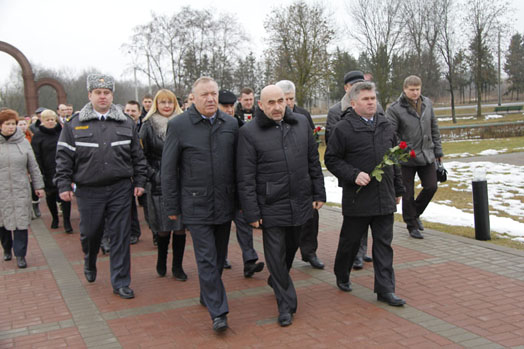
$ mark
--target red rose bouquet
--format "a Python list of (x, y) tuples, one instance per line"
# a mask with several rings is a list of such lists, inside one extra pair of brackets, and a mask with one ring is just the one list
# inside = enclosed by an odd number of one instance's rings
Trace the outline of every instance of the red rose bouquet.
[[(375, 178), (379, 182), (381, 182), (384, 171), (383, 169), (385, 166), (398, 165), (408, 160), (408, 158), (415, 158), (416, 154), (414, 150), (408, 151), (407, 147), (407, 143), (405, 141), (401, 141), (397, 146), (391, 148), (385, 153), (383, 158), (381, 162), (374, 168), (370, 175), (371, 178)], [(362, 188), (362, 186), (357, 189), (357, 194)]]

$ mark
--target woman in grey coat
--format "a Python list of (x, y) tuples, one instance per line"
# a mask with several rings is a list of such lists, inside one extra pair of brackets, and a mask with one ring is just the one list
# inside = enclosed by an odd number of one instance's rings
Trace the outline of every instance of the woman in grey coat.
[(148, 222), (152, 231), (157, 234), (157, 246), (158, 250), (156, 270), (159, 276), (165, 276), (166, 270), (167, 256), (171, 233), (173, 231), (172, 248), (173, 252), (172, 273), (176, 280), (184, 281), (188, 279), (182, 267), (183, 256), (185, 248), (186, 238), (185, 230), (180, 217), (176, 220), (170, 220), (165, 210), (160, 179), (161, 162), (168, 121), (182, 112), (178, 104), (175, 94), (169, 90), (163, 89), (156, 93), (151, 109), (143, 120), (139, 135), (148, 165), (147, 202), (146, 207), (148, 211)]
[(18, 114), (15, 110), (5, 109), (0, 112), (0, 198), (0, 234), (2, 246), (4, 250), (4, 260), (9, 261), (13, 257), (11, 252), (13, 248), (17, 261), (18, 268), (25, 268), (27, 264), (25, 258), (27, 250), (28, 230), (32, 217), (31, 196), (31, 179), (37, 196), (41, 198), (44, 194), (44, 183), (33, 152), (32, 148), (21, 129), (17, 128)]

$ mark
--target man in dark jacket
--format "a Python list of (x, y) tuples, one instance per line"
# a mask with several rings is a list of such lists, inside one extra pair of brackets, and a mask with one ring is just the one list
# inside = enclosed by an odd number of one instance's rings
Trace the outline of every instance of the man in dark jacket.
[(242, 121), (247, 122), (251, 121), (254, 116), (255, 112), (255, 100), (254, 93), (253, 89), (247, 87), (242, 89), (235, 111), (235, 115), (237, 115)]
[(56, 156), (56, 174), (55, 179), (61, 200), (71, 201), (73, 194), (72, 183), (76, 184), (76, 195), (80, 217), (80, 228), (82, 248), (85, 255), (84, 273), (88, 282), (94, 282), (96, 278), (96, 260), (106, 223), (111, 246), (110, 264), (113, 292), (123, 298), (134, 298), (134, 291), (129, 288), (130, 280), (130, 262), (131, 204), (130, 197), (143, 195), (146, 178), (146, 164), (135, 129), (134, 121), (113, 104), (114, 81), (112, 77), (93, 73), (87, 77), (89, 103), (77, 114), (73, 116), (65, 123), (59, 139)]
[[(313, 210), (313, 216), (303, 225), (299, 241), (299, 245), (303, 262), (304, 261), (310, 263), (313, 268), (320, 269), (324, 269), (324, 264), (318, 257), (316, 253), (318, 246), (319, 216), (318, 210)], [(312, 131), (314, 130), (315, 126), (311, 116), (307, 110), (296, 105), (295, 101), (296, 91), (294, 83), (288, 80), (281, 80), (275, 84), (282, 89), (284, 93), (286, 104), (294, 113), (298, 113), (306, 116)]]
[[(341, 119), (344, 114), (351, 106), (349, 96), (349, 92), (352, 86), (353, 85), (359, 82), (365, 81), (365, 75), (360, 71), (350, 71), (344, 75), (344, 89), (346, 93), (341, 100), (329, 109), (327, 119), (325, 134), (325, 141), (327, 145), (330, 134), (335, 126)], [(367, 243), (368, 239), (368, 234), (367, 232), (363, 235), (359, 250), (356, 256), (353, 265), (353, 269), (358, 270), (363, 268), (364, 261), (368, 262), (372, 262), (372, 258), (366, 254), (368, 245)], [(384, 112), (377, 100), (377, 112), (383, 114)]]
[(386, 166), (380, 182), (369, 175), (382, 160), (385, 153), (398, 143), (393, 129), (383, 114), (376, 112), (376, 97), (374, 84), (370, 82), (361, 82), (353, 86), (349, 94), (351, 105), (343, 119), (336, 125), (326, 151), (325, 160), (328, 170), (338, 178), (343, 187), (342, 209), (344, 217), (334, 267), (337, 286), (343, 291), (348, 292), (352, 290), (349, 275), (363, 235), (371, 228), (373, 239), (372, 249), (374, 261), (375, 283), (374, 290), (379, 300), (395, 307), (406, 303), (395, 295), (395, 281), (393, 267), (393, 251), (391, 245), (393, 234), (393, 214), (404, 190), (398, 166)]
[(211, 77), (200, 77), (193, 85), (194, 104), (183, 113), (169, 121), (161, 162), (161, 183), (166, 211), (170, 219), (176, 219), (182, 214), (184, 223), (191, 233), (198, 270), (200, 286), (200, 302), (207, 307), (213, 321), (213, 329), (218, 332), (226, 330), (228, 309), (226, 293), (221, 277), (226, 256), (231, 224), (235, 210), (235, 156), (238, 134), (238, 124), (234, 118), (218, 110), (218, 85)]
[(326, 199), (323, 178), (316, 142), (305, 117), (286, 108), (283, 90), (271, 84), (262, 90), (256, 113), (255, 121), (246, 124), (240, 130), (237, 158), (237, 172), (239, 195), (245, 218), (254, 228), (262, 227), (265, 259), (271, 276), (268, 282), (274, 289), (279, 311), (278, 321), (281, 326), (289, 326), (297, 307), (296, 292), (289, 273), (297, 249), (301, 226), (313, 215), (312, 210), (321, 208)]
[[(420, 231), (424, 230), (420, 217), (431, 200), (437, 190), (437, 182), (435, 160), (441, 161), (443, 154), (438, 126), (431, 100), (421, 95), (422, 80), (416, 76), (409, 76), (404, 81), (402, 95), (387, 110), (387, 117), (393, 126), (399, 140), (407, 142), (408, 146), (415, 151), (416, 157), (402, 164), (402, 176), (406, 190), (402, 199), (402, 210), (403, 218), (411, 237), (419, 239), (424, 238)], [(414, 195), (414, 180), (416, 172), (421, 180), (422, 189), (415, 200)]]
[[(244, 276), (247, 278), (253, 277), (254, 273), (262, 271), (264, 267), (264, 262), (258, 262), (258, 255), (253, 246), (253, 229), (246, 221), (240, 208), (237, 208), (235, 212), (234, 221), (236, 228), (236, 234), (238, 243), (242, 251), (242, 255), (244, 266)], [(219, 109), (231, 116), (235, 117), (239, 125), (239, 128), (245, 124), (239, 117), (234, 114), (234, 104), (236, 101), (236, 97), (232, 92), (225, 90), (219, 90)], [(223, 268), (231, 268), (231, 265), (227, 259)]]

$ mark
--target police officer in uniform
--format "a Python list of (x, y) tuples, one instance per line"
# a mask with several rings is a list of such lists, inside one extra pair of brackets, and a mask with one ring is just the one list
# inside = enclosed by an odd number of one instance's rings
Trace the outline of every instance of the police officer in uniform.
[(71, 202), (73, 195), (73, 182), (76, 186), (75, 194), (80, 215), (80, 228), (82, 248), (85, 255), (84, 273), (88, 282), (94, 282), (97, 274), (96, 261), (105, 224), (108, 224), (106, 231), (109, 235), (111, 247), (110, 261), (111, 281), (114, 293), (125, 299), (134, 298), (134, 293), (130, 286), (130, 262), (131, 202), (128, 198), (133, 194), (138, 197), (143, 194), (146, 177), (146, 163), (141, 149), (133, 120), (124, 114), (120, 108), (113, 104), (114, 79), (108, 75), (92, 74), (87, 79), (88, 97), (90, 101), (80, 112), (72, 116), (65, 124), (59, 139), (56, 158), (57, 163), (55, 180), (62, 200)]

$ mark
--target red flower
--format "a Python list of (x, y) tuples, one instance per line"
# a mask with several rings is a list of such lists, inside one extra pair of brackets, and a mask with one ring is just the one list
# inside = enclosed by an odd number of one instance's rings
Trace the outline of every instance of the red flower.
[(411, 158), (415, 158), (416, 156), (416, 154), (414, 150), (411, 150), (409, 154)]
[(405, 141), (401, 141), (399, 145), (400, 149), (404, 150), (405, 149), (407, 148), (407, 143)]
[(319, 126), (317, 126), (315, 130), (317, 132), (321, 131), (322, 128)]

